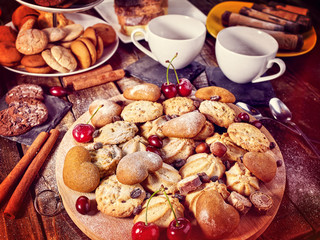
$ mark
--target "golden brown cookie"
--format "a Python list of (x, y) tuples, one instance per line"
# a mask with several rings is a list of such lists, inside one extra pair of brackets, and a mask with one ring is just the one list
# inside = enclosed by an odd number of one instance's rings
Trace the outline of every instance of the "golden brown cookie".
[(8, 26), (0, 26), (0, 42), (4, 41), (15, 42), (17, 37), (17, 32), (15, 30)]
[(48, 42), (48, 38), (46, 34), (40, 30), (36, 29), (28, 29), (23, 31), (19, 32), (16, 42), (16, 47), (18, 51), (25, 55), (31, 55), (39, 53), (43, 51), (47, 46)]
[(177, 115), (179, 116), (185, 113), (191, 112), (195, 110), (196, 110), (196, 108), (192, 99), (184, 97), (173, 97), (175, 98), (170, 98), (166, 100), (163, 102), (164, 112), (167, 115)]
[(209, 100), (213, 98), (216, 99), (221, 102), (228, 103), (234, 103), (236, 100), (235, 96), (229, 91), (227, 89), (219, 87), (213, 86), (208, 86), (210, 87), (206, 87), (198, 89), (195, 93), (195, 97), (205, 100)]
[(15, 66), (19, 64), (22, 57), (22, 54), (19, 52), (17, 50), (14, 42), (10, 42), (8, 41), (6, 42), (0, 42), (0, 64), (6, 66), (12, 67)]
[(161, 152), (163, 159), (163, 161), (169, 164), (173, 163), (174, 161), (182, 159), (186, 159), (194, 153), (195, 145), (195, 143), (193, 139), (179, 138), (165, 138), (163, 141), (163, 147), (161, 148)]
[(156, 101), (160, 98), (161, 94), (161, 90), (160, 89), (157, 85), (149, 83), (142, 83), (144, 84), (140, 84), (130, 87), (126, 88), (123, 93), (123, 96), (128, 99), (133, 100), (143, 100), (155, 102)]
[(70, 48), (72, 52), (76, 57), (79, 63), (80, 67), (80, 68), (84, 69), (90, 67), (92, 62), (91, 54), (90, 53), (84, 42), (79, 40), (78, 40), (71, 42)]
[(31, 73), (46, 74), (52, 72), (53, 72), (53, 70), (50, 66), (46, 65), (47, 66), (35, 67), (25, 67), (26, 71), (30, 72)]
[(103, 42), (103, 43), (105, 47), (114, 42), (115, 42), (116, 38), (116, 33), (114, 29), (110, 25), (103, 23), (97, 23), (92, 26), (95, 30), (98, 35), (102, 38)]
[(33, 67), (31, 68), (38, 67), (47, 66), (47, 65), (42, 56), (40, 55), (42, 54), (35, 54), (33, 55), (25, 55), (21, 60), (21, 64), (26, 67)]
[(32, 18), (36, 20), (38, 18), (39, 14), (39, 12), (35, 10), (24, 5), (21, 5), (13, 12), (12, 17), (12, 22), (17, 29), (21, 29), (20, 28), (26, 20)]
[(146, 101), (140, 100), (142, 101), (136, 101), (131, 103), (124, 107), (123, 112), (122, 110), (121, 117), (126, 121), (136, 123), (140, 123), (148, 121), (151, 121), (161, 116), (163, 112), (163, 108), (161, 104), (156, 102)]

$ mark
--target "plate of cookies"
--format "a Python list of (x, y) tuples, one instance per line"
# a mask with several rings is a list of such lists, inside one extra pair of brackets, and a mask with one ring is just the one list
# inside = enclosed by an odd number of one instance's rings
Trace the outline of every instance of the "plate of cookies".
[[(34, 18), (30, 18), (21, 23), (14, 13), (11, 22), (5, 26), (14, 29), (20, 29), (16, 36), (16, 44), (11, 45), (7, 56), (12, 56), (12, 60), (1, 61), (2, 65), (9, 70), (17, 73), (34, 76), (51, 77), (67, 76), (84, 72), (89, 71), (101, 65), (111, 58), (118, 48), (119, 40), (116, 33), (110, 25), (98, 18), (85, 14), (74, 13), (58, 14), (58, 27), (53, 27), (50, 23), (52, 19), (52, 13), (41, 12)], [(29, 13), (25, 10), (26, 6), (21, 5), (15, 12), (23, 11)]]
[[(233, 104), (237, 100), (228, 90), (218, 87), (201, 88), (188, 97), (177, 96), (166, 100), (161, 94), (160, 88), (153, 84), (145, 83), (128, 87), (123, 94), (109, 99), (96, 99), (90, 105), (88, 110), (67, 131), (53, 157), (56, 162), (56, 179), (65, 209), (76, 225), (91, 239), (131, 239), (133, 228), (148, 218), (148, 223), (154, 223), (160, 230), (160, 239), (166, 239), (166, 230), (175, 217), (187, 218), (191, 225), (190, 239), (255, 239), (268, 227), (277, 212), (284, 193), (286, 177), (284, 162), (279, 148), (270, 133), (255, 119)], [(92, 128), (90, 138), (80, 138), (79, 126)], [(79, 207), (81, 201), (87, 204)], [(91, 206), (83, 211), (83, 206)], [(90, 124), (84, 124), (90, 119)]]
[(69, 13), (85, 11), (90, 9), (104, 1), (102, 0), (49, 0), (16, 0), (21, 4), (30, 7), (30, 8), (42, 11), (53, 13)]

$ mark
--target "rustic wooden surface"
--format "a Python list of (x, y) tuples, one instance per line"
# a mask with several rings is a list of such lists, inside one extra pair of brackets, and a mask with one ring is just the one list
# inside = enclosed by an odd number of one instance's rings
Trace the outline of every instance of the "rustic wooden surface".
[[(285, 192), (278, 212), (271, 224), (258, 239), (262, 240), (281, 239), (320, 239), (320, 162), (302, 138), (288, 131), (277, 124), (264, 120), (264, 125), (272, 135), (278, 144), (285, 162), (287, 178)], [(284, 101), (293, 112), (293, 119), (308, 136), (317, 142), (316, 146), (320, 149), (320, 116), (319, 112), (320, 108), (320, 46), (319, 41), (311, 52), (301, 56), (288, 58), (283, 58), (287, 67), (285, 74), (272, 82), (277, 97)], [(17, 219), (10, 220), (4, 217), (3, 213), (7, 200), (0, 205), (0, 239), (89, 239), (72, 221), (65, 210), (53, 217), (39, 216), (32, 205), (36, 194), (45, 189), (51, 189), (57, 192), (57, 186), (55, 176), (55, 162), (50, 154), (24, 201)], [(57, 126), (61, 132), (60, 141), (76, 119), (86, 112), (91, 101), (98, 97), (108, 98), (120, 94), (127, 85), (135, 84), (136, 79), (126, 77), (119, 81), (72, 93), (63, 99), (73, 103), (73, 107)], [(10, 72), (0, 66), (0, 98), (12, 87), (22, 83), (33, 83), (41, 85), (48, 93), (48, 88), (52, 86), (61, 85), (60, 78), (51, 78), (31, 77)], [(23, 155), (27, 147), (0, 137), (0, 182), (4, 179)], [(123, 68), (139, 59), (144, 55), (131, 44), (120, 43), (118, 50), (108, 62), (115, 68)], [(200, 55), (196, 60), (205, 65), (217, 66), (214, 50), (215, 39), (208, 34), (205, 45)], [(320, 11), (317, 1), (307, 0), (293, 0), (284, 2), (296, 4), (310, 9), (314, 27), (319, 37), (320, 17)], [(18, 2), (0, 0), (2, 12), (1, 20), (4, 24), (9, 21), (12, 11), (18, 6)], [(216, 4), (223, 1), (213, 0), (189, 0), (206, 14)], [(269, 108), (259, 108), (264, 115), (271, 116)], [(87, 13), (98, 16), (93, 9)], [(204, 79), (206, 74), (201, 74), (198, 79)]]

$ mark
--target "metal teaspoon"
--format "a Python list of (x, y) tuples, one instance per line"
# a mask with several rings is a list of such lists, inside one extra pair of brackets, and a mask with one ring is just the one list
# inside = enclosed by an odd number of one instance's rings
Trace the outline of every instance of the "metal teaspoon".
[(277, 98), (272, 98), (269, 102), (269, 107), (274, 118), (282, 122), (289, 124), (296, 129), (308, 144), (312, 150), (313, 150), (316, 155), (319, 160), (320, 158), (320, 154), (317, 149), (311, 142), (311, 141), (304, 133), (295, 123), (291, 121), (292, 117), (292, 114), (288, 107), (279, 99)]

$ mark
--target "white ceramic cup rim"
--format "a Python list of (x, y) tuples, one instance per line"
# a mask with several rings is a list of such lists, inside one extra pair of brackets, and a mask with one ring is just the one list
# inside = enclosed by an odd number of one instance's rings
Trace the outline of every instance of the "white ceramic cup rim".
[[(278, 51), (278, 47), (279, 47), (278, 43), (272, 36), (261, 30), (249, 27), (243, 26), (230, 26), (232, 27), (225, 28), (220, 31), (217, 36), (217, 41), (219, 42), (220, 46), (230, 53), (241, 56), (241, 57), (254, 58), (263, 58), (274, 54)], [(268, 47), (274, 47), (268, 51), (268, 52), (264, 54), (254, 55), (250, 55), (236, 52), (236, 51), (229, 49), (229, 47), (224, 45), (223, 39), (224, 35), (236, 31), (246, 31), (250, 34), (258, 34), (264, 38), (268, 39), (268, 40), (272, 45)]]
[[(182, 42), (193, 41), (198, 38), (202, 36), (206, 30), (206, 28), (204, 24), (199, 20), (185, 15), (173, 14), (166, 14), (168, 15), (163, 15), (155, 18), (150, 21), (147, 26), (149, 33), (150, 35), (150, 33), (156, 36), (161, 39), (169, 41), (173, 41), (175, 42), (177, 41)], [(154, 25), (159, 23), (160, 22), (164, 21), (163, 19), (167, 20), (168, 19), (174, 19), (185, 20), (193, 23), (198, 25), (197, 28), (197, 34), (194, 34), (194, 36), (189, 38), (183, 39), (173, 39), (161, 36), (158, 31), (156, 31), (155, 32)], [(174, 21), (172, 25), (175, 25)], [(156, 28), (156, 30), (159, 30), (159, 28)]]

